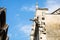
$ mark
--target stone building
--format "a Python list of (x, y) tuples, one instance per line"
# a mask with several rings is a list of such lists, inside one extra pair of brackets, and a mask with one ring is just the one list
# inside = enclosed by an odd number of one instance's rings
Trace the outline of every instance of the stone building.
[(0, 40), (9, 40), (8, 35), (7, 37), (8, 25), (6, 23), (6, 9), (4, 8), (0, 8)]
[(48, 13), (48, 9), (46, 8), (39, 8), (38, 5), (38, 1), (36, 4), (36, 11), (34, 19), (30, 19), (34, 22), (33, 23), (30, 36), (30, 40), (60, 40), (60, 8), (59, 8), (53, 12), (52, 13)]

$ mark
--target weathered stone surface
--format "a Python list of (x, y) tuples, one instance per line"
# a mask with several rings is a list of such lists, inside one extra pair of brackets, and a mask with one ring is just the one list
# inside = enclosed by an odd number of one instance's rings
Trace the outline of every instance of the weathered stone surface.
[(46, 31), (47, 35), (46, 33), (47, 39), (48, 40), (60, 40), (60, 15), (46, 15), (45, 17), (46, 21), (45, 19), (46, 23), (45, 21), (46, 25)]

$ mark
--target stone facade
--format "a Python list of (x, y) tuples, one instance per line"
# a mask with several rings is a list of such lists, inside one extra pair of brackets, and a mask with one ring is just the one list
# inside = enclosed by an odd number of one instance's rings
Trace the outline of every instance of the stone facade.
[[(34, 22), (32, 28), (31, 33), (30, 37), (31, 35), (30, 40), (60, 40), (60, 8), (51, 13), (48, 13), (48, 9), (46, 8), (38, 8), (37, 7), (35, 16), (33, 20)], [(38, 20), (37, 18), (38, 16)], [(36, 21), (37, 20), (39, 21)], [(37, 26), (36, 27), (36, 25), (37, 25)], [(35, 35), (36, 35), (36, 36), (35, 37)]]
[(46, 36), (47, 40), (60, 40), (60, 8), (58, 9), (52, 13), (50, 14), (45, 15), (45, 19), (46, 27)]
[(4, 8), (0, 8), (0, 40), (9, 40), (8, 35), (7, 37), (8, 25), (6, 23), (6, 9)]

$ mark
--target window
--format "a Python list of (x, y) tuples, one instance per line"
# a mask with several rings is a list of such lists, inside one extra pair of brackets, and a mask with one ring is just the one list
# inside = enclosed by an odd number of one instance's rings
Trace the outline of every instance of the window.
[(32, 30), (34, 30), (33, 28)]
[(44, 30), (46, 31), (45, 27)]
[(45, 22), (42, 22), (43, 25), (45, 25)]
[(43, 32), (45, 31), (40, 31)]
[(40, 28), (43, 28), (43, 26), (40, 26)]
[(42, 33), (45, 34), (47, 33)]
[(42, 39), (42, 37), (39, 38)]
[(42, 20), (45, 20), (44, 16), (43, 18), (42, 16)]
[(42, 23), (45, 25), (45, 22)]

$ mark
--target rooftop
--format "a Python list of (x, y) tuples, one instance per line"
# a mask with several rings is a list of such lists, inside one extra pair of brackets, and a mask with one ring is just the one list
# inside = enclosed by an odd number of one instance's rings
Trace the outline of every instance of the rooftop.
[(38, 8), (38, 10), (48, 10), (48, 8)]

